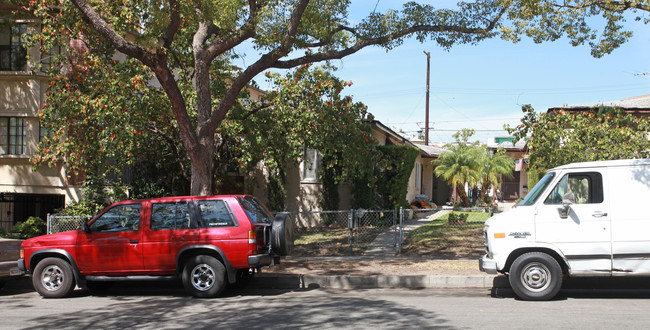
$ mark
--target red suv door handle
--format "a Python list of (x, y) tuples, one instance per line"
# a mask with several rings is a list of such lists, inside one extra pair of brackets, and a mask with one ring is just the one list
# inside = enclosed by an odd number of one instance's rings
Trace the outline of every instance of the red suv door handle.
[(136, 240), (130, 240), (129, 243), (132, 244), (136, 244), (140, 241)]

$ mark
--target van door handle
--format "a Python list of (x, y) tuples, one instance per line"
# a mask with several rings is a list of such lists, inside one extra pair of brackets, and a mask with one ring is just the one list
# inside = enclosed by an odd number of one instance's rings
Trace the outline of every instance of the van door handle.
[(597, 211), (593, 213), (592, 216), (598, 218), (607, 216), (607, 214), (608, 213), (604, 212)]

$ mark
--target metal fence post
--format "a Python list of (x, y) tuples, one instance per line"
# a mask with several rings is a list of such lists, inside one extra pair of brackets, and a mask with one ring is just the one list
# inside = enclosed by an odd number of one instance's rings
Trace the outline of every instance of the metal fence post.
[(354, 217), (354, 211), (352, 208), (349, 213), (349, 253), (351, 257), (353, 254), (353, 231), (354, 223), (353, 225)]
[(51, 214), (49, 213), (48, 212), (47, 217), (46, 230), (46, 234), (51, 234)]
[(399, 216), (399, 231), (398, 250), (398, 254), (401, 254), (402, 247), (403, 233), (403, 225), (404, 211), (403, 207), (400, 207)]

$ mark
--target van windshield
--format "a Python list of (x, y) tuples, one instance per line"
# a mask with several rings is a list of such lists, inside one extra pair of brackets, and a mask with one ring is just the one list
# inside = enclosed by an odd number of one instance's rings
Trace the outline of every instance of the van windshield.
[(548, 172), (532, 189), (524, 198), (524, 199), (516, 205), (521, 206), (525, 206), (534, 204), (540, 196), (546, 189), (553, 179), (556, 174), (555, 172)]

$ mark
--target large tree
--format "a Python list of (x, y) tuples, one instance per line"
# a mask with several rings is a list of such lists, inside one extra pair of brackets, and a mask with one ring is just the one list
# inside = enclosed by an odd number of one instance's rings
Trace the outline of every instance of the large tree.
[[(217, 130), (236, 104), (239, 94), (256, 75), (270, 68), (286, 69), (309, 63), (342, 58), (369, 46), (380, 45), (389, 49), (398, 45), (410, 35), (423, 42), (430, 40), (447, 49), (458, 43), (477, 43), (483, 39), (499, 36), (516, 42), (524, 34), (539, 42), (557, 39), (566, 34), (574, 44), (590, 43), (596, 56), (608, 53), (629, 38), (629, 33), (623, 30), (621, 24), (627, 10), (648, 10), (648, 1), (549, 1), (481, 0), (471, 3), (460, 2), (457, 9), (437, 9), (432, 6), (409, 2), (400, 11), (392, 10), (382, 13), (373, 12), (353, 26), (348, 20), (348, 0), (205, 0), (191, 1), (165, 0), (112, 0), (93, 2), (82, 0), (43, 0), (31, 2), (36, 15), (43, 19), (46, 37), (55, 32), (64, 34), (70, 38), (81, 38), (90, 44), (116, 50), (139, 61), (151, 71), (166, 94), (183, 144), (191, 162), (191, 194), (212, 194), (215, 152), (222, 141)], [(214, 76), (213, 63), (235, 54), (233, 50), (250, 40), (260, 55), (240, 70), (228, 70), (228, 85), (217, 95), (210, 86)], [(603, 18), (605, 22), (602, 35), (592, 30), (589, 19), (595, 16)]]
[(527, 146), (529, 153), (529, 168), (541, 172), (554, 167), (574, 162), (650, 157), (650, 141), (647, 136), (650, 131), (650, 122), (647, 117), (627, 113), (621, 109), (604, 107), (596, 107), (587, 111), (567, 111), (563, 110), (540, 113), (536, 113), (530, 105), (521, 107), (524, 114), (520, 125), (505, 128), (518, 139), (528, 139)]

